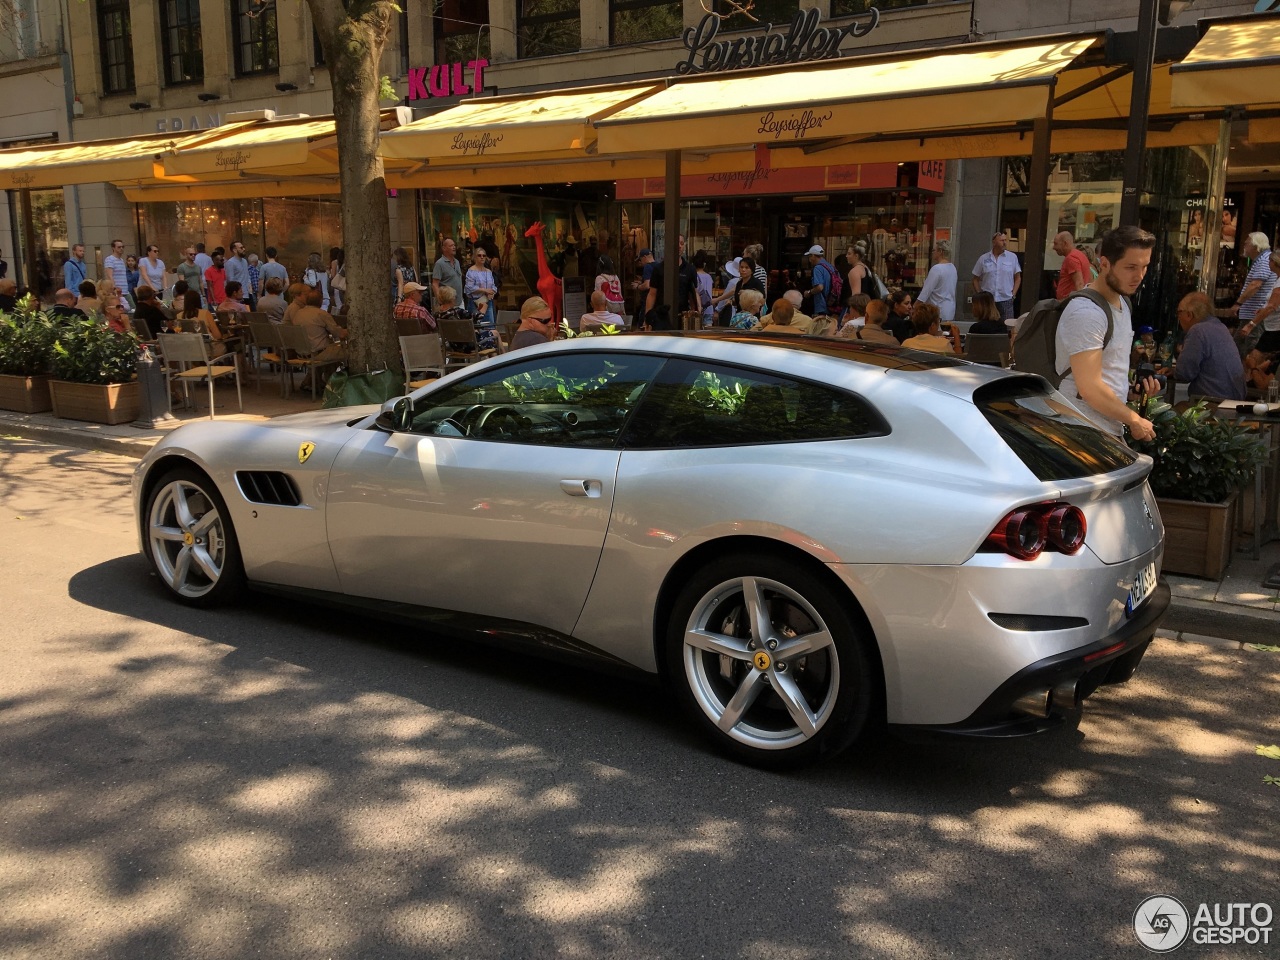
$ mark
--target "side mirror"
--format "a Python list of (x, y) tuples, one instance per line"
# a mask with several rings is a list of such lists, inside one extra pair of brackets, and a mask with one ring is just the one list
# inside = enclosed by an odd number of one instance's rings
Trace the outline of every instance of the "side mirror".
[(382, 410), (374, 421), (374, 427), (388, 433), (408, 430), (412, 424), (413, 414), (413, 405), (411, 399), (406, 396), (387, 402)]

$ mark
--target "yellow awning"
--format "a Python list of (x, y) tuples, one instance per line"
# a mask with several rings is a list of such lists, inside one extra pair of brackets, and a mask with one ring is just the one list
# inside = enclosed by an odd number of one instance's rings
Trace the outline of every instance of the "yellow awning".
[(956, 49), (893, 60), (879, 60), (833, 68), (816, 67), (715, 79), (682, 81), (596, 122), (600, 154), (699, 148), (733, 144), (798, 142), (837, 137), (857, 137), (904, 130), (962, 128), (1029, 120), (1045, 115), (1051, 80), (1098, 40), (1094, 36), (1014, 46), (988, 46)]
[(1189, 55), (1171, 68), (1172, 80), (1171, 100), (1175, 107), (1216, 109), (1280, 103), (1280, 15), (1255, 14), (1244, 18), (1212, 22)]
[(593, 148), (595, 136), (593, 122), (640, 100), (661, 88), (655, 83), (569, 91), (543, 95), (483, 99), (467, 101), (384, 134), (381, 145), (384, 157), (440, 163), (474, 164), (480, 158), (507, 159), (514, 157), (586, 156)]
[(164, 176), (169, 177), (214, 175), (235, 177), (240, 171), (262, 170), (306, 164), (311, 157), (313, 141), (334, 136), (335, 127), (333, 117), (303, 118), (261, 122), (238, 128), (215, 128), (210, 134), (221, 133), (216, 138), (211, 136), (203, 144), (187, 147), (177, 145), (163, 157)]
[[(206, 141), (215, 132), (208, 130), (176, 137), (171, 134), (157, 134), (121, 139), (43, 144), (0, 151), (0, 189), (37, 189), (56, 188), (66, 185), (149, 178), (163, 175), (159, 162), (163, 153)], [(216, 135), (221, 136), (245, 125), (235, 124), (217, 129)]]

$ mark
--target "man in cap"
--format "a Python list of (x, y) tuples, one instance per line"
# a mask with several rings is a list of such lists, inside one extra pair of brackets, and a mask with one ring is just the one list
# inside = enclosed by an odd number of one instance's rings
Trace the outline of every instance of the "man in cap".
[(434, 332), (437, 328), (436, 322), (428, 311), (422, 304), (423, 294), (427, 289), (424, 285), (411, 281), (403, 285), (403, 299), (398, 302), (392, 312), (395, 319), (412, 319), (418, 322), (423, 333)]
[(815, 244), (806, 252), (812, 269), (813, 286), (808, 291), (813, 299), (813, 317), (829, 315), (828, 302), (832, 292), (832, 282), (836, 268), (825, 259), (825, 252), (822, 246)]

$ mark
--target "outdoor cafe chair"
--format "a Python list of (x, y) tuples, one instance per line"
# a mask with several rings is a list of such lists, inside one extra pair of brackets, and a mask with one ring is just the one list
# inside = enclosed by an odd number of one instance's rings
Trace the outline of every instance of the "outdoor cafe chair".
[(255, 380), (259, 391), (261, 390), (261, 375), (264, 364), (274, 366), (281, 371), (281, 393), (284, 389), (285, 351), (277, 331), (279, 326), (263, 319), (263, 321), (249, 323), (250, 348), (254, 361)]
[(140, 340), (146, 343), (154, 343), (155, 339), (146, 320), (136, 317), (131, 317), (131, 323), (133, 331)]
[(440, 335), (445, 344), (445, 367), (467, 365), (488, 357), (496, 355), (498, 351), (494, 348), (479, 349), (474, 325), (470, 319), (447, 319), (439, 321)]
[(292, 369), (301, 369), (310, 376), (313, 401), (317, 398), (317, 369), (326, 366), (336, 366), (342, 363), (341, 359), (318, 360), (306, 332), (303, 328), (287, 324), (275, 325), (289, 369), (287, 379), (288, 393), (292, 392)]
[[(433, 379), (444, 375), (445, 365), (441, 340), (439, 334), (402, 335), (399, 339), (406, 379), (405, 384), (406, 393), (427, 384)], [(431, 373), (433, 377), (414, 379), (414, 373), (422, 374)]]
[(976, 363), (997, 366), (1001, 365), (1001, 355), (1009, 351), (1010, 339), (1006, 334), (969, 334), (966, 338), (966, 347), (963, 359)]
[(410, 317), (408, 318), (393, 318), (393, 322), (396, 330), (396, 336), (399, 338), (422, 335), (423, 331), (423, 327), (418, 319)]
[(203, 379), (208, 383), (210, 408), (209, 415), (212, 420), (215, 415), (214, 381), (223, 377), (234, 376), (236, 385), (239, 408), (243, 413), (243, 402), (238, 358), (235, 353), (224, 355), (232, 360), (230, 364), (212, 364), (204, 337), (198, 333), (180, 333), (176, 334), (160, 334), (158, 338), (158, 348), (163, 359), (171, 411), (172, 407), (172, 387), (174, 380), (182, 383), (184, 395), (190, 403), (191, 397), (189, 387), (192, 382)]

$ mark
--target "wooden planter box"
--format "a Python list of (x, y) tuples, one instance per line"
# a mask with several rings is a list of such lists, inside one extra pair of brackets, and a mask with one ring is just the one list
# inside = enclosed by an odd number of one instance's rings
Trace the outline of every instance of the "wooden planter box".
[(50, 386), (53, 414), (58, 417), (112, 425), (132, 422), (139, 415), (139, 386), (137, 382), (104, 385), (84, 384), (52, 379)]
[(14, 375), (0, 375), (0, 409), (30, 414), (46, 412), (52, 408), (49, 383), (52, 378), (48, 375), (26, 377)]
[(1235, 550), (1236, 518), (1239, 496), (1233, 493), (1225, 503), (1209, 504), (1182, 500), (1158, 498), (1157, 502), (1166, 532), (1163, 571), (1215, 580), (1222, 578)]

